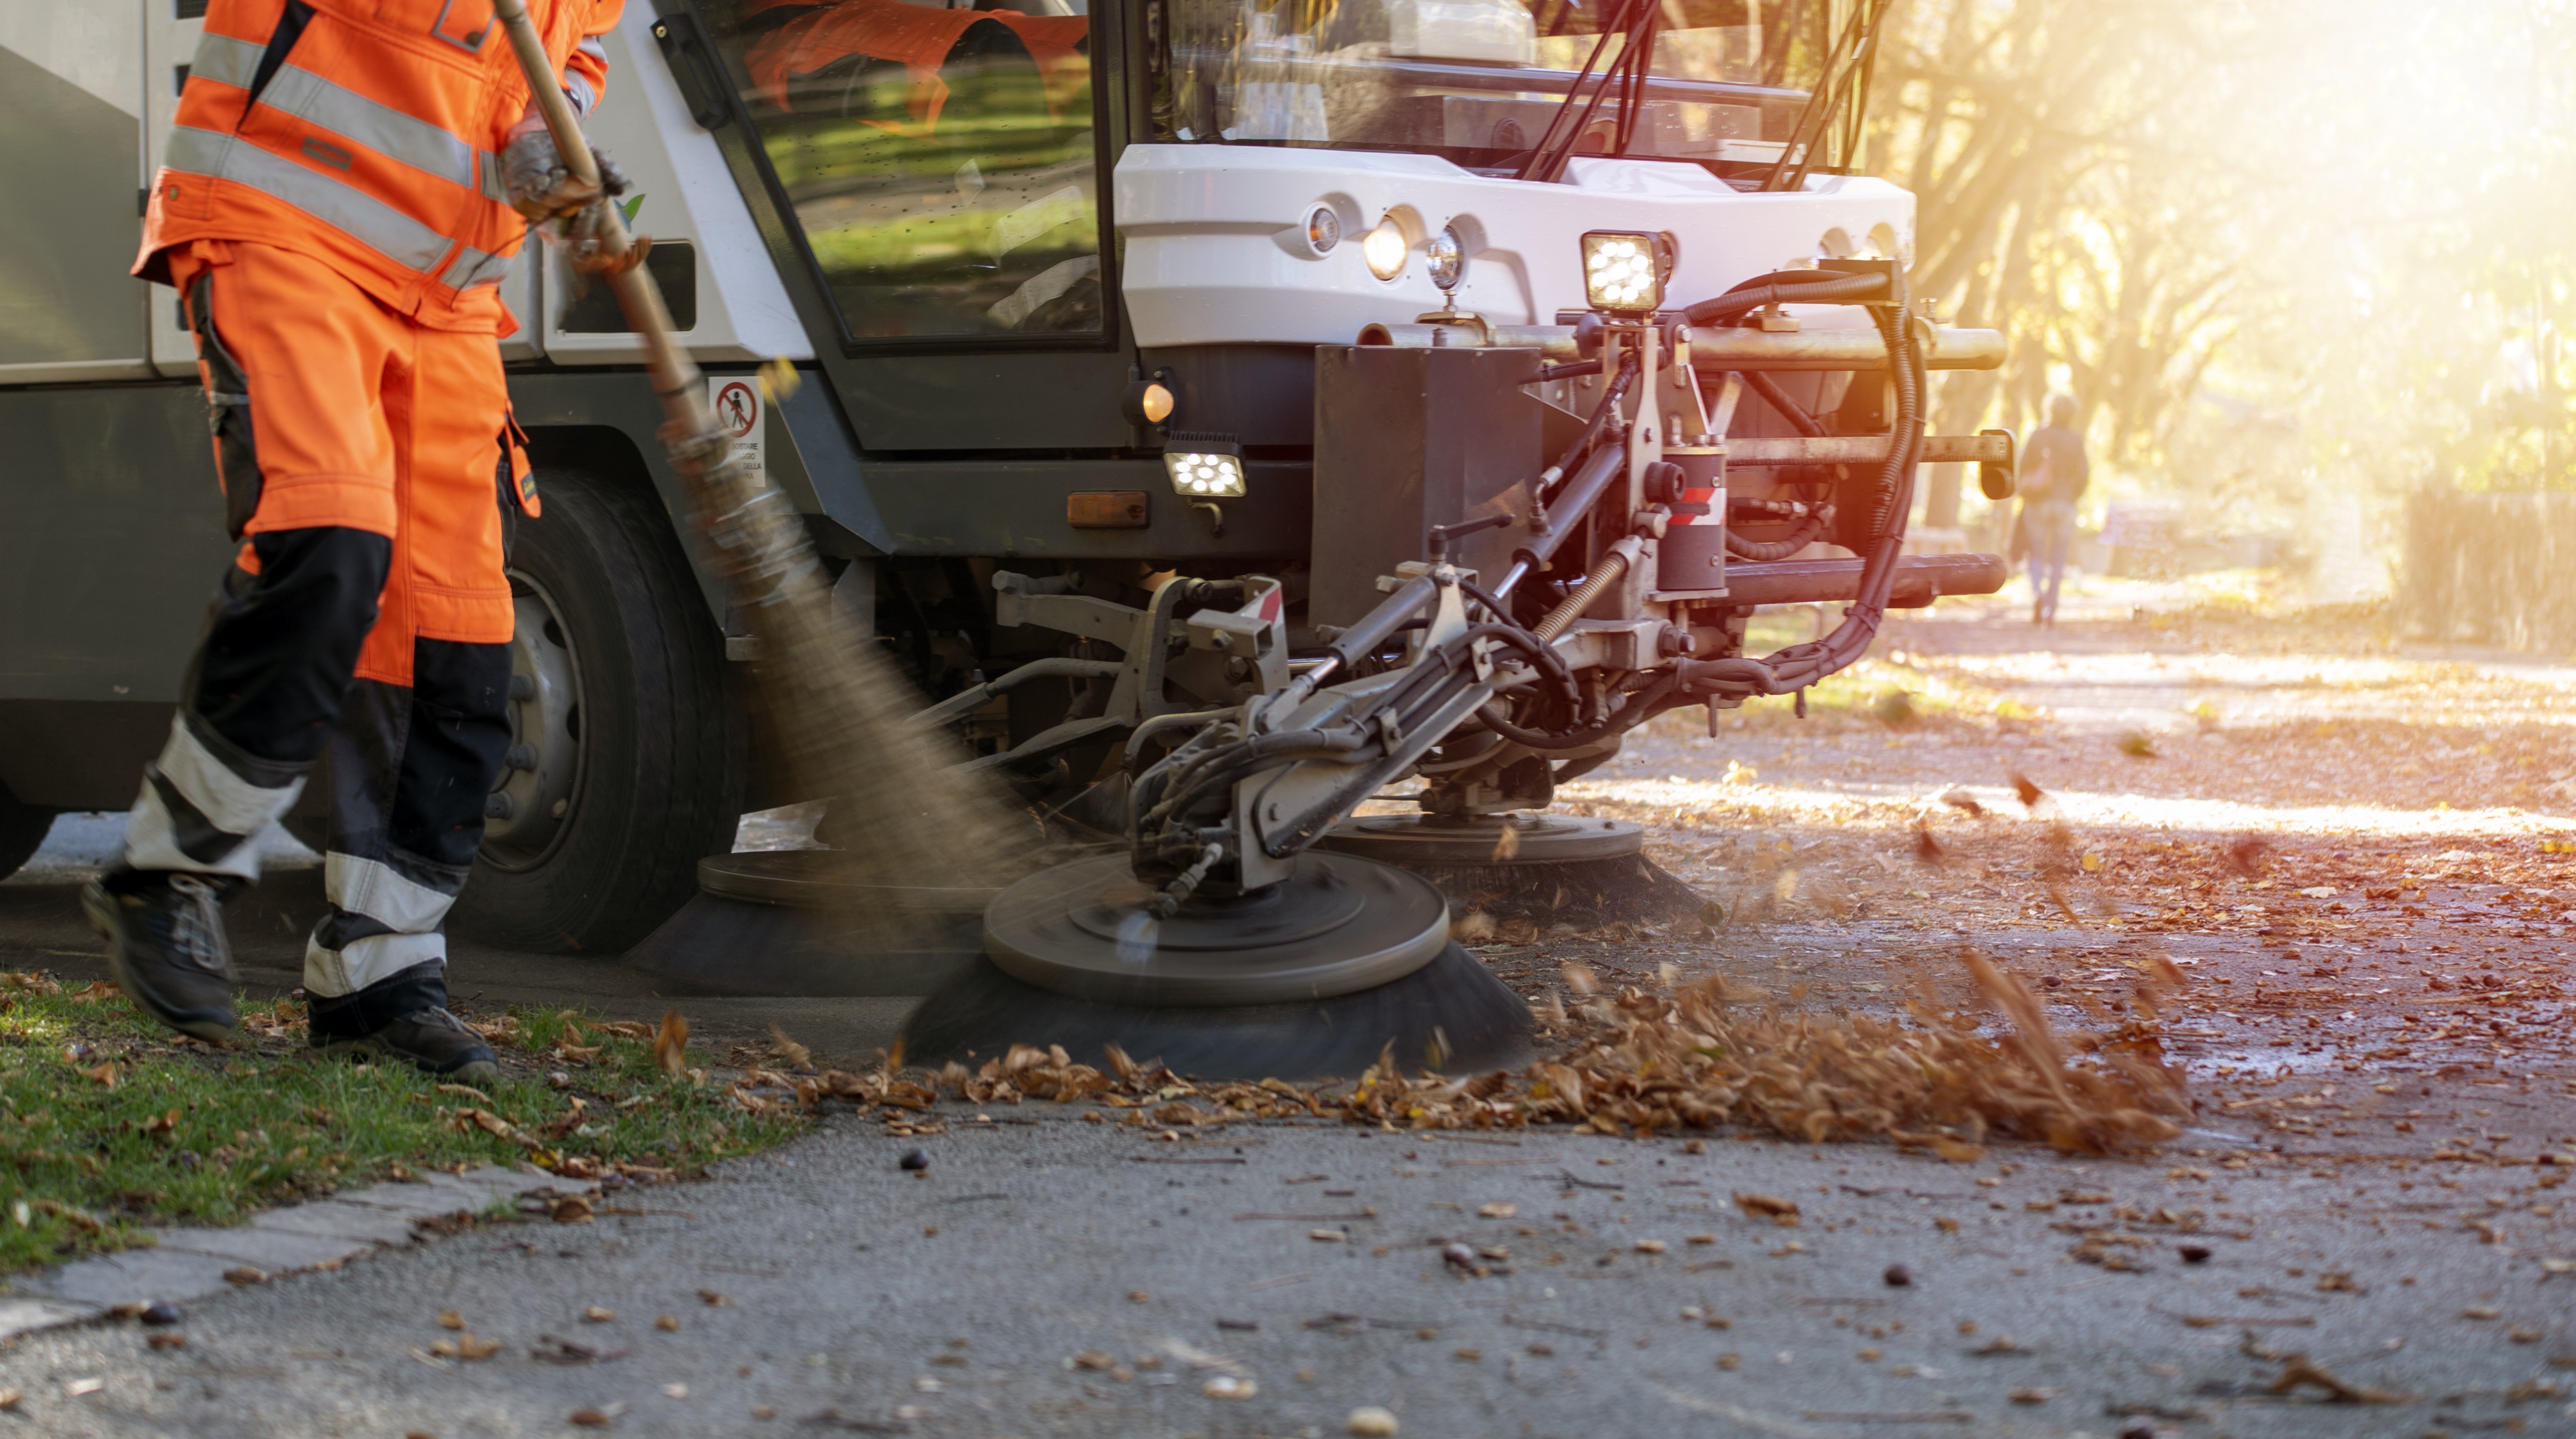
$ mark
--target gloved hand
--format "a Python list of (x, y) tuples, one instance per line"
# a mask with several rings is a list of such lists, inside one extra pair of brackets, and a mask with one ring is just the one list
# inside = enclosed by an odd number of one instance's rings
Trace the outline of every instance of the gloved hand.
[(551, 135), (541, 117), (531, 114), (514, 126), (500, 158), (504, 193), (511, 206), (532, 222), (568, 217), (602, 196), (621, 196), (629, 187), (629, 180), (608, 154), (593, 145), (591, 153), (602, 183), (596, 190), (581, 182), (565, 167)]

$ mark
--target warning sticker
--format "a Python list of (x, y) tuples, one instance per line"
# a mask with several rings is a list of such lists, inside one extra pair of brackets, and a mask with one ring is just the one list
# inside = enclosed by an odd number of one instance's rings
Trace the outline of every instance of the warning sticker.
[(709, 402), (719, 429), (732, 440), (732, 457), (747, 461), (755, 474), (765, 476), (765, 405), (758, 386), (751, 378), (718, 376), (707, 378)]

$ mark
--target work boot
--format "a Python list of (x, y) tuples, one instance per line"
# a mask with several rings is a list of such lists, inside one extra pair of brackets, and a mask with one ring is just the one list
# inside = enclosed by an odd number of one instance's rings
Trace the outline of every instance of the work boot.
[(502, 1078), (495, 1053), (483, 1039), (444, 1007), (431, 1005), (413, 1011), (362, 1035), (334, 1039), (318, 1029), (310, 1035), (313, 1047), (328, 1055), (375, 1056), (407, 1061), (430, 1074), (465, 1082), (490, 1082)]
[(114, 976), (128, 998), (165, 1025), (211, 1043), (226, 1043), (236, 1038), (236, 1017), (231, 1003), (235, 982), (220, 906), (245, 883), (234, 876), (136, 870), (119, 864), (83, 887), (82, 905), (93, 927), (105, 941)]

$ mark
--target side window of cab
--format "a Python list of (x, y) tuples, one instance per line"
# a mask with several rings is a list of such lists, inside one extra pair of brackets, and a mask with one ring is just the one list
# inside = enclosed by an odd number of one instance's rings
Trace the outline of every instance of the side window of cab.
[(1002, 8), (952, 8), (901, 0), (702, 0), (705, 18), (850, 338), (858, 342), (1098, 334), (1104, 323), (1090, 65), (1091, 27), (1085, 0), (1011, 0)]

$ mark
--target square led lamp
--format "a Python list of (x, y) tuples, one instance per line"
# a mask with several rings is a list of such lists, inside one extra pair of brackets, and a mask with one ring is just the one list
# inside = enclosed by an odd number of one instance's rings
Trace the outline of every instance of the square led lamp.
[(1595, 231), (1581, 236), (1587, 303), (1596, 310), (1632, 314), (1650, 314), (1662, 306), (1665, 267), (1658, 253), (1660, 237), (1649, 233)]
[(1243, 497), (1246, 493), (1246, 479), (1238, 442), (1227, 436), (1175, 432), (1163, 457), (1175, 493), (1187, 499), (1218, 499)]

